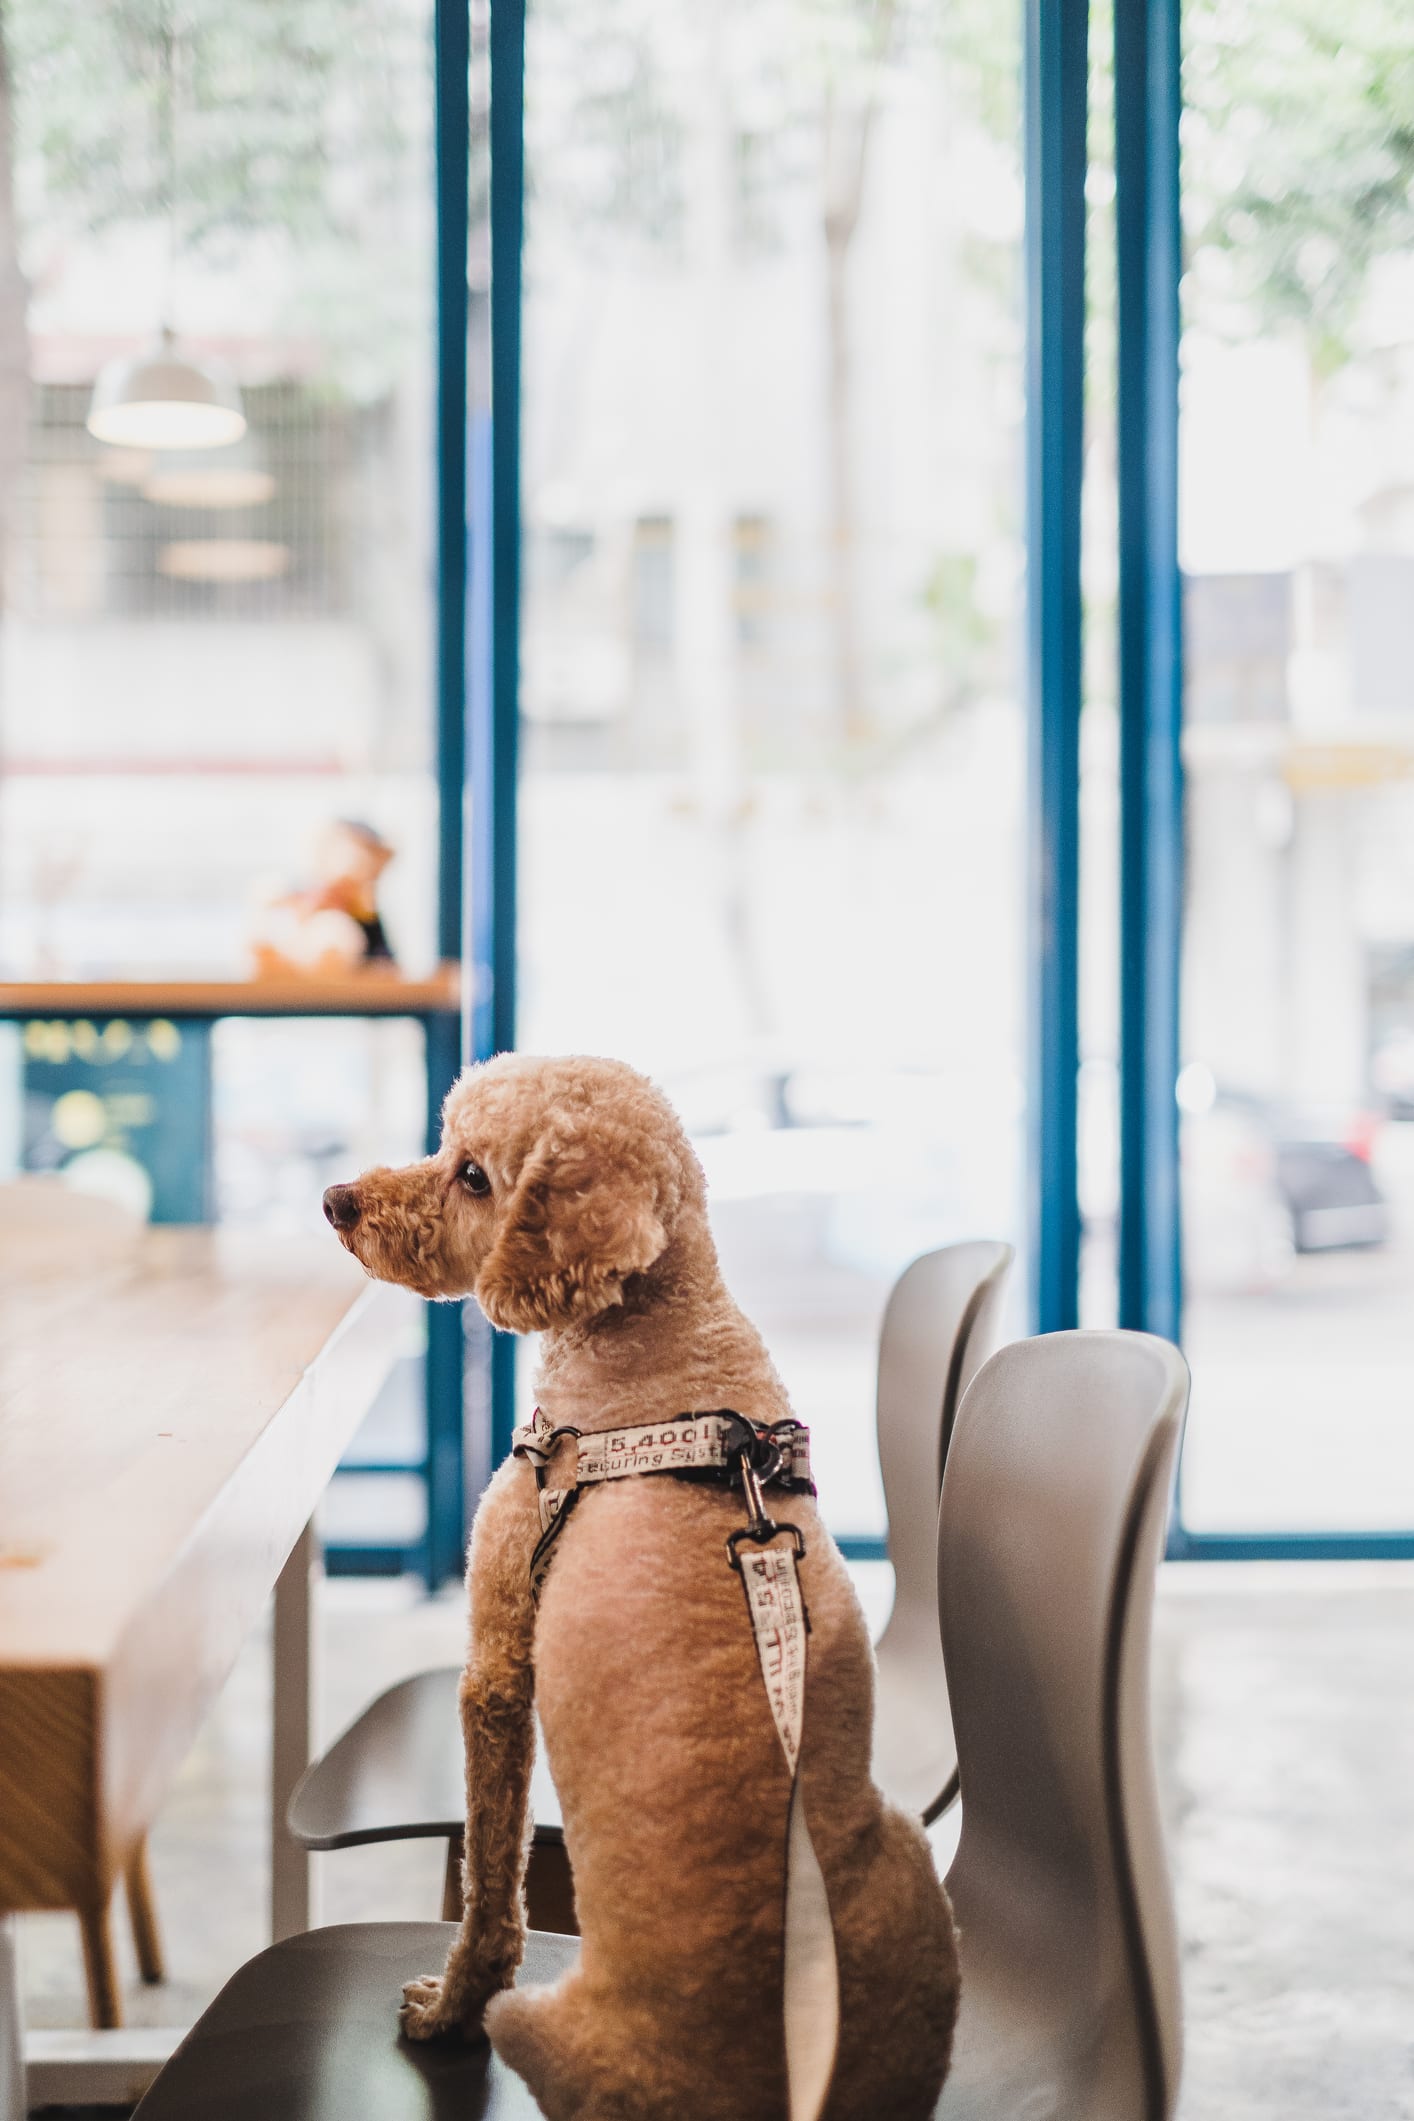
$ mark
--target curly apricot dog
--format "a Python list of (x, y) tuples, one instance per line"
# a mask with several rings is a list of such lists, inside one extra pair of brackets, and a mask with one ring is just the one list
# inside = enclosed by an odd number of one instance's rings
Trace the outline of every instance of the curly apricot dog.
[[(740, 1584), (724, 1560), (723, 1539), (743, 1518), (740, 1493), (656, 1476), (587, 1489), (565, 1529), (537, 1609), (527, 1568), (541, 1531), (531, 1466), (511, 1458), (497, 1472), (477, 1512), (469, 1559), (470, 1651), (461, 1693), (467, 1772), (464, 1917), (444, 1972), (408, 1987), (402, 2021), (410, 2038), (485, 2029), (554, 2121), (779, 2121), (788, 2102), (782, 2015), (783, 1851), (789, 1779), (767, 1704)], [(497, 1327), (544, 1334), (537, 1393), (547, 1419), (588, 1433), (730, 1407), (757, 1424), (787, 1418), (789, 1403), (760, 1338), (725, 1291), (707, 1221), (703, 1174), (673, 1110), (649, 1082), (618, 1062), (504, 1056), (464, 1074), (447, 1099), (440, 1152), (404, 1170), (377, 1169), (325, 1196), (330, 1221), (369, 1273), (439, 1299), (473, 1294)], [(949, 2056), (959, 1983), (952, 1914), (919, 1825), (885, 1802), (870, 1780), (873, 1671), (869, 1639), (848, 1575), (807, 1494), (789, 1497), (807, 1547), (799, 1575), (811, 1622), (801, 1770), (805, 1810), (828, 1895), (839, 1969), (839, 2038), (826, 2121), (913, 2121), (932, 2114)], [(523, 1949), (527, 1797), (537, 1704), (561, 1805), (582, 1934), (577, 1966), (554, 1988), (511, 1989)]]

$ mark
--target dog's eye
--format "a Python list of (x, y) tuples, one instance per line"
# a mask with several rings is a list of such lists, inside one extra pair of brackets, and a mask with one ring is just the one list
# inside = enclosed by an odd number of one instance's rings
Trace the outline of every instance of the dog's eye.
[(491, 1183), (485, 1170), (475, 1161), (468, 1161), (462, 1166), (458, 1175), (460, 1183), (473, 1195), (478, 1197), (488, 1195), (491, 1189)]

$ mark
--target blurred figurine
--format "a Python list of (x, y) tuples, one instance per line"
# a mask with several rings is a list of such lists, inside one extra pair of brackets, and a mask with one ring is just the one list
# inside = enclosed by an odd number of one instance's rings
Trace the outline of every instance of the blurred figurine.
[(269, 908), (252, 943), (255, 977), (337, 977), (366, 967), (395, 972), (396, 967), (377, 904), (375, 886), (396, 851), (366, 822), (340, 818), (327, 828), (319, 844), (318, 881), (308, 889), (283, 896)]

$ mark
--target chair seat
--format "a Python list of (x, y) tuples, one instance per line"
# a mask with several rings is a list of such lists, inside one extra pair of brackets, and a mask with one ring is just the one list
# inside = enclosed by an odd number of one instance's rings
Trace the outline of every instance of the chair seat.
[[(458, 1701), (459, 1669), (447, 1666), (413, 1676), (381, 1694), (298, 1783), (288, 1806), (287, 1823), (292, 1837), (307, 1849), (326, 1850), (401, 1838), (451, 1838), (462, 1833), (465, 1816), (464, 1762)], [(539, 1746), (532, 1778), (531, 1807), (537, 1843), (563, 1844), (559, 1800)]]
[[(236, 1973), (194, 2027), (135, 2110), (146, 2121), (352, 2121), (532, 2121), (541, 2111), (520, 2078), (500, 2064), (485, 2043), (407, 2043), (399, 2034), (397, 2016), (402, 1984), (443, 1966), (456, 1928), (439, 1922), (341, 1925), (307, 1932), (265, 1950)], [(520, 1978), (529, 1983), (553, 1982), (573, 1963), (577, 1941), (532, 1932)]]
[[(329, 1927), (301, 1934), (260, 1953), (233, 1977), (193, 2028), (135, 2111), (137, 2121), (338, 2121), (531, 2121), (542, 2112), (520, 2078), (503, 2066), (485, 2044), (407, 2043), (397, 2033), (397, 2008), (403, 1984), (443, 1965), (456, 1927), (438, 1923), (381, 1923)], [(951, 2071), (936, 2111), (936, 2121), (985, 2121), (1024, 2112), (1053, 2120), (1085, 2111), (1094, 2073), (1097, 2027), (1088, 2021), (1047, 2031), (981, 1983), (968, 1983), (964, 1937), (964, 2002)], [(572, 1964), (578, 1945), (573, 1938), (531, 1932), (520, 1978), (525, 1983), (552, 1983)]]
[[(439, 1922), (339, 1925), (304, 1933), (261, 1952), (230, 1980), (173, 2055), (134, 2113), (137, 2121), (325, 2121), (532, 2121), (542, 2112), (521, 2079), (501, 2063), (485, 2044), (409, 2043), (398, 2035), (397, 2008), (403, 1983), (442, 1966), (456, 1928)], [(975, 2022), (959, 2026), (958, 2055), (937, 2111), (937, 2121), (993, 2121), (1026, 2105), (999, 2107), (996, 2061), (985, 2038), (979, 2055)], [(576, 1956), (575, 1939), (531, 1932), (520, 1977), (524, 1983), (549, 1983), (561, 1977)], [(1032, 2096), (1049, 2073), (1033, 2064), (1016, 2073), (1016, 2089)], [(1055, 2115), (1072, 2111), (1062, 2102), (1035, 2111)]]

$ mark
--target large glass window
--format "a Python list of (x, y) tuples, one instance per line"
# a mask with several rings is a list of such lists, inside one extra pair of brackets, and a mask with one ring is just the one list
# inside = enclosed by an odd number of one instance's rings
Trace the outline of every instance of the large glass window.
[(1184, 1470), (1184, 1515), (1193, 1530), (1356, 1529), (1408, 1524), (1414, 1504), (1414, 1311), (1408, 1296), (1414, 1210), (1414, 136), (1407, 9), (1383, 0), (1332, 16), (1299, 0), (1191, 0), (1186, 12), (1185, 210), (1188, 229), (1182, 428), (1188, 874), (1182, 1082), (1186, 1340), (1196, 1375)]
[(878, 1534), (884, 1519), (871, 1445), (876, 1328), (891, 1279), (916, 1252), (956, 1238), (1017, 1235), (1020, 1211), (1025, 744), (1020, 684), (1022, 339), (1018, 17), (1008, 9), (849, 10), (771, 0), (750, 7), (536, 0), (529, 13), (523, 495), (526, 548), (521, 826), (522, 1043), (533, 1049), (614, 1052), (655, 1074), (681, 1107), (705, 1164), (728, 1282), (762, 1330), (817, 1444), (825, 1502), (839, 1531)]
[[(337, 865), (333, 821), (350, 819), (395, 850), (378, 892), (386, 935), (402, 969), (420, 975), (433, 965), (437, 816), (433, 770), (433, 356), (432, 9), (429, 0), (297, 0), (233, 7), (210, 0), (6, 0), (0, 26), (0, 979), (26, 981), (236, 980), (278, 959), (285, 980), (317, 962), (331, 929), (279, 903)], [(420, 1031), (410, 1022), (227, 1021), (211, 1027), (122, 1005), (109, 1016), (0, 1028), (0, 1170), (44, 1170), (168, 1220), (218, 1219), (319, 1230), (322, 1187), (370, 1163), (419, 1153), (425, 1093)], [(246, 427), (237, 439), (186, 448), (99, 438), (93, 430), (94, 389), (168, 332), (172, 358), (236, 391)], [(411, 1546), (423, 1530), (421, 1483), (397, 1478), (335, 1498), (329, 1527)], [(423, 1426), (414, 1343), (366, 1444), (376, 1460), (416, 1459)]]
[[(290, 942), (278, 898), (317, 876), (332, 819), (369, 824), (397, 850), (381, 888), (386, 927), (401, 965), (420, 973), (432, 964), (436, 810), (431, 758), (432, 330), (431, 11), (425, 0), (300, 0), (265, 8), (18, 0), (4, 9), (4, 106), (0, 113), (0, 446), (0, 976), (10, 979), (240, 978), (262, 939)], [(225, 1026), (214, 1039), (215, 1203), (228, 1216), (309, 1220), (322, 1183), (360, 1155), (415, 1150), (421, 1094), (417, 1034), (407, 1026)], [(235, 442), (196, 448), (118, 446), (89, 431), (95, 382), (168, 329), (176, 358), (233, 378), (247, 426)], [(16, 1109), (23, 1040), (11, 1033), (4, 1135), (10, 1157), (69, 1164), (74, 1143), (34, 1138), (37, 1107)], [(29, 1074), (62, 1040), (22, 1056)]]

